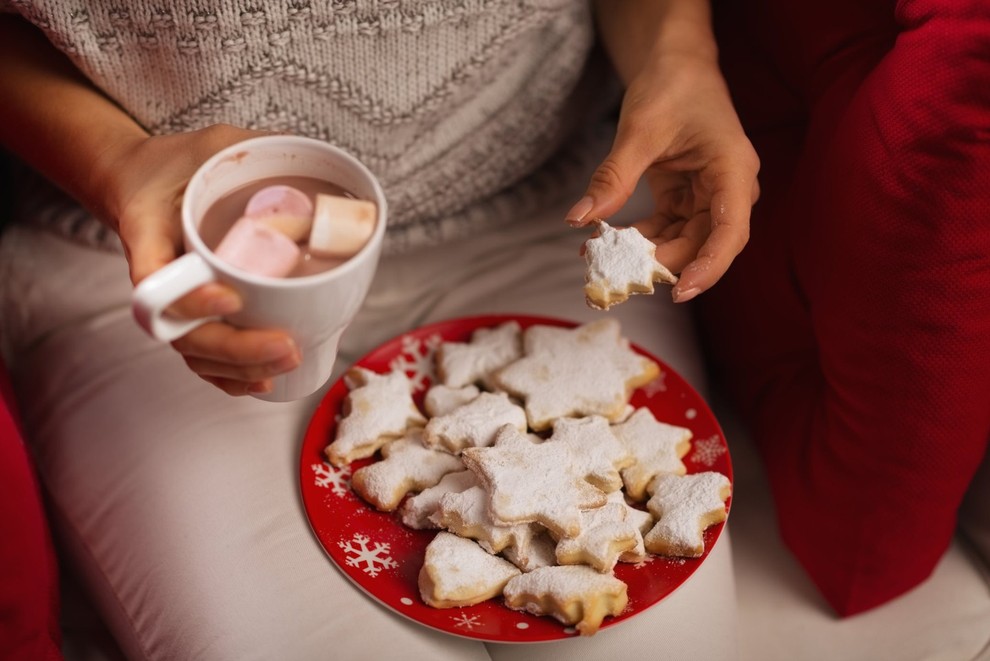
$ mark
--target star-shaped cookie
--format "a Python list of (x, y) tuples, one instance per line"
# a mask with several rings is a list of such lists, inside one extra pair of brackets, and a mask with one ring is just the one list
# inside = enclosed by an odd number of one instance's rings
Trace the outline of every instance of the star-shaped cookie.
[(674, 284), (679, 279), (655, 258), (656, 244), (643, 236), (635, 227), (614, 228), (603, 221), (599, 221), (598, 235), (588, 240), (585, 245), (585, 256), (587, 265), (585, 291), (586, 301), (590, 307), (605, 310), (628, 299), (631, 294), (653, 294), (655, 282)]
[(354, 367), (345, 375), (345, 380), (350, 389), (344, 404), (344, 415), (337, 428), (336, 439), (324, 450), (330, 462), (337, 467), (342, 467), (355, 460), (372, 456), (383, 445), (400, 437), (410, 428), (423, 427), (427, 421), (415, 404), (412, 397), (412, 385), (406, 374), (398, 370), (383, 375), (361, 367)]
[(476, 474), (489, 495), (489, 508), (494, 520), (508, 524), (536, 522), (542, 524), (558, 537), (574, 537), (581, 533), (582, 510), (591, 509), (605, 505), (606, 494), (585, 480), (584, 473), (573, 460), (570, 450), (566, 444), (549, 442), (534, 445), (522, 432), (507, 424), (499, 432), (493, 447), (466, 448), (461, 456), (466, 466)]
[(658, 421), (648, 408), (639, 408), (625, 421), (612, 427), (613, 434), (623, 442), (634, 458), (632, 465), (622, 470), (622, 479), (625, 485), (627, 494), (632, 500), (641, 501), (648, 497), (646, 491), (651, 480), (660, 473), (674, 473), (680, 475), (686, 474), (686, 468), (681, 459), (690, 450), (692, 433), (689, 429)]
[(623, 484), (619, 471), (631, 465), (634, 458), (625, 444), (616, 437), (605, 418), (596, 415), (583, 418), (560, 418), (553, 422), (553, 433), (548, 442), (566, 444), (579, 464), (578, 470), (583, 472), (585, 478), (595, 486), (608, 493), (621, 489)]
[(634, 520), (626, 520), (627, 512), (626, 504), (612, 501), (600, 508), (583, 512), (582, 533), (576, 537), (559, 539), (555, 552), (559, 564), (586, 564), (602, 573), (610, 573), (622, 554), (633, 552), (642, 541), (642, 535)]
[(622, 337), (619, 322), (609, 317), (574, 328), (565, 328), (543, 325), (530, 326), (524, 333), (524, 356), (496, 373), (493, 378), (498, 386), (523, 401), (530, 427), (536, 432), (548, 429), (557, 418), (600, 415), (613, 422), (620, 419), (634, 389), (651, 381), (660, 373), (659, 366), (653, 361), (633, 351), (627, 339)]

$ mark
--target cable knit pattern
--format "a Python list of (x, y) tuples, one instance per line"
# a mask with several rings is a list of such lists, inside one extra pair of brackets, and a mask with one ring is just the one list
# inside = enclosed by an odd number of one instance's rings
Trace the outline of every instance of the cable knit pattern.
[[(0, 9), (16, 11), (43, 30), (54, 45), (67, 54), (82, 72), (153, 134), (193, 130), (217, 123), (303, 134), (335, 143), (364, 161), (381, 179), (390, 205), (389, 251), (456, 238), (488, 224), (503, 223), (572, 191), (577, 169), (589, 166), (588, 136), (577, 134), (591, 114), (606, 106), (602, 67), (588, 67), (594, 37), (588, 2), (569, 0), (335, 0), (329, 2), (240, 0), (206, 3), (191, 0), (0, 0)], [(47, 195), (42, 216), (92, 242), (97, 232)]]

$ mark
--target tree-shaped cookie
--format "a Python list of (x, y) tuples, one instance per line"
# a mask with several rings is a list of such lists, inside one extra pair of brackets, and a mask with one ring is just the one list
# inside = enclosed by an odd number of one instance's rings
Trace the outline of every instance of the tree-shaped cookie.
[(421, 597), (425, 603), (436, 608), (449, 608), (473, 605), (499, 595), (508, 581), (521, 573), (514, 565), (481, 549), (476, 543), (449, 533), (441, 532), (427, 546), (423, 565), (418, 578), (418, 585)]
[(574, 625), (581, 635), (592, 635), (596, 633), (605, 617), (619, 615), (625, 608), (628, 602), (627, 585), (610, 574), (602, 574), (587, 566), (581, 565), (566, 565), (539, 568), (510, 579), (503, 592), (507, 607), (542, 615), (550, 615), (565, 624)]
[(603, 221), (598, 222), (598, 235), (588, 240), (585, 245), (586, 273), (585, 295), (587, 303), (592, 308), (606, 310), (611, 306), (625, 301), (633, 294), (653, 294), (655, 282), (674, 284), (679, 279), (655, 258), (656, 244), (643, 236), (635, 227), (614, 228)]
[(494, 379), (497, 385), (513, 395), (523, 400), (530, 426), (535, 431), (547, 430), (556, 418), (600, 415), (611, 421), (617, 421), (622, 415), (634, 389), (651, 381), (659, 374), (659, 366), (653, 361), (633, 351), (626, 339), (622, 337), (618, 320), (603, 319), (574, 328), (564, 328), (541, 325), (530, 326), (524, 333), (524, 356), (496, 373)]

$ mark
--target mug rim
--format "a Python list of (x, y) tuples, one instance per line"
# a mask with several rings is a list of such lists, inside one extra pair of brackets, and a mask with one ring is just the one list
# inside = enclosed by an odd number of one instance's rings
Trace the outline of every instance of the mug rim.
[[(359, 267), (367, 258), (368, 253), (375, 251), (383, 240), (387, 222), (387, 204), (384, 192), (378, 179), (365, 164), (344, 149), (325, 141), (304, 136), (273, 135), (256, 137), (232, 144), (213, 155), (199, 167), (190, 179), (183, 193), (181, 216), (184, 239), (193, 245), (195, 253), (207, 261), (210, 266), (233, 279), (260, 286), (282, 288), (296, 288), (337, 277)], [(193, 217), (192, 206), (197, 189), (202, 187), (205, 175), (219, 163), (242, 151), (260, 145), (268, 147), (284, 144), (290, 147), (294, 145), (314, 148), (327, 152), (345, 161), (356, 170), (369, 182), (376, 197), (377, 217), (374, 233), (359, 251), (336, 266), (321, 272), (303, 276), (281, 277), (258, 275), (232, 266), (219, 258), (203, 241)]]

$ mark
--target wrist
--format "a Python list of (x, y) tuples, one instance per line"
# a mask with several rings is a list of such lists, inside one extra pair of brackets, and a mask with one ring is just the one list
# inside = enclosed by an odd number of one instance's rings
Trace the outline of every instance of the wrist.
[(132, 160), (134, 154), (148, 138), (148, 134), (135, 125), (111, 132), (100, 138), (100, 147), (94, 151), (92, 167), (88, 169), (81, 184), (80, 198), (83, 203), (101, 220), (116, 231), (118, 227), (118, 221), (130, 195), (126, 182), (129, 171), (128, 162)]

